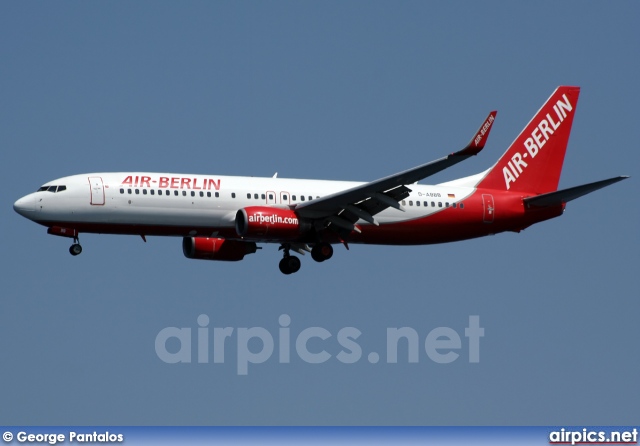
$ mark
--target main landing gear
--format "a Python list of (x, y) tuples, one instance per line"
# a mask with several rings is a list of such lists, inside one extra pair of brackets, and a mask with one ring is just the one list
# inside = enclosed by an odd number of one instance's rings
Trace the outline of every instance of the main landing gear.
[(79, 239), (75, 236), (74, 241), (74, 242), (69, 249), (69, 251), (72, 256), (76, 256), (82, 253), (82, 247), (79, 243)]
[[(299, 258), (290, 254), (292, 247), (290, 244), (286, 243), (281, 245), (279, 249), (284, 251), (283, 259), (279, 263), (279, 269), (283, 274), (288, 275), (297, 272), (301, 268), (301, 263)], [(303, 253), (301, 249), (294, 248), (294, 250)]]
[(289, 255), (285, 253), (285, 255), (279, 263), (279, 269), (283, 274), (288, 275), (296, 272), (300, 269), (301, 265), (300, 259), (295, 256)]
[(322, 262), (331, 258), (333, 254), (333, 247), (328, 243), (324, 242), (320, 242), (315, 244), (311, 251), (311, 257), (317, 262)]
[[(302, 247), (293, 246), (293, 247), (289, 244), (284, 244), (279, 248), (284, 251), (284, 255), (279, 264), (279, 268), (282, 273), (286, 275), (289, 275), (300, 270), (301, 264), (300, 260), (298, 257), (291, 255), (290, 251), (293, 250), (303, 254), (305, 250), (309, 252), (309, 248), (306, 244)], [(333, 253), (333, 247), (328, 243), (324, 242), (320, 242), (315, 244), (311, 250), (311, 257), (317, 262), (322, 262), (332, 257)]]

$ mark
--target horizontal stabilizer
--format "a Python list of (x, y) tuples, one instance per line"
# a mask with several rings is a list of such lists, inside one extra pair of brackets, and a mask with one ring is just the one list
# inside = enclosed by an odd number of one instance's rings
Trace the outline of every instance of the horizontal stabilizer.
[(525, 198), (524, 201), (527, 206), (544, 207), (554, 206), (563, 204), (620, 181), (630, 177), (626, 176), (619, 176), (616, 177), (583, 185), (548, 193), (532, 197)]

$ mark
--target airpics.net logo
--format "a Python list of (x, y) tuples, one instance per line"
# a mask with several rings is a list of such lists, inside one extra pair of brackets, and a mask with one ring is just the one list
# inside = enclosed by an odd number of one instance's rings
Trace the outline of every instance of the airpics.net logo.
[[(318, 326), (292, 330), (292, 318), (286, 314), (279, 315), (277, 333), (262, 327), (211, 327), (209, 315), (202, 314), (197, 317), (195, 327), (166, 327), (159, 331), (155, 339), (155, 352), (160, 360), (168, 364), (210, 364), (227, 364), (235, 361), (237, 375), (246, 375), (260, 364), (276, 361), (280, 364), (290, 364), (293, 356), (308, 364), (321, 364), (333, 360), (343, 364), (354, 364), (364, 360), (373, 365), (383, 360), (388, 364), (395, 364), (400, 362), (419, 363), (421, 358), (439, 364), (448, 364), (465, 359), (470, 363), (478, 363), (480, 359), (480, 342), (486, 331), (480, 325), (480, 317), (476, 315), (469, 316), (468, 325), (460, 330), (442, 326), (434, 328), (421, 336), (420, 331), (410, 327), (386, 327), (386, 344), (383, 357), (374, 350), (365, 355), (362, 345), (357, 341), (363, 334), (357, 327), (344, 327), (334, 332)], [(236, 358), (227, 361), (227, 356)]]

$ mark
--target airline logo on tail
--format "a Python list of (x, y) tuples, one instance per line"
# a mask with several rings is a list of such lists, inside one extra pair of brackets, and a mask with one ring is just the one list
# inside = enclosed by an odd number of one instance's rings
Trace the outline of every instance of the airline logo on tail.
[(530, 159), (535, 158), (561, 124), (574, 109), (566, 94), (563, 94), (562, 99), (559, 99), (553, 107), (557, 119), (552, 118), (551, 113), (546, 113), (546, 117), (541, 119), (538, 124), (533, 130), (530, 136), (525, 139), (523, 144), (527, 151), (522, 154), (518, 151), (512, 156), (510, 161), (503, 168), (503, 173), (506, 190), (510, 189), (511, 183), (515, 183), (520, 176), (529, 164), (523, 160), (530, 156)]

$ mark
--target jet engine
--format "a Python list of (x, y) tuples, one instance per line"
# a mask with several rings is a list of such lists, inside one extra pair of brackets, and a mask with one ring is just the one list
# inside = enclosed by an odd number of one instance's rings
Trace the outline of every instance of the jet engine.
[(183, 252), (186, 258), (192, 259), (230, 261), (238, 261), (243, 259), (245, 255), (255, 253), (257, 249), (256, 243), (252, 242), (229, 240), (222, 238), (190, 237), (183, 237)]

